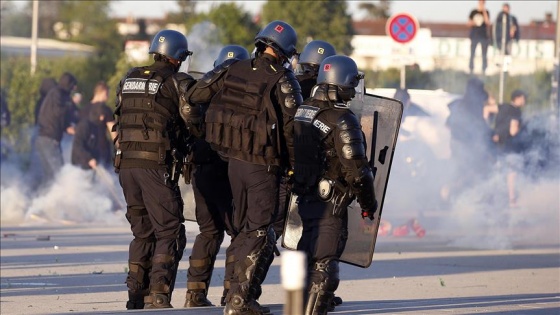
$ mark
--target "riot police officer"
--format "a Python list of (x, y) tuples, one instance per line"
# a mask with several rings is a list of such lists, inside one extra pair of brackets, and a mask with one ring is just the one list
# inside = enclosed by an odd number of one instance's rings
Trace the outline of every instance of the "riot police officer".
[(127, 205), (126, 217), (130, 224), (134, 239), (130, 242), (129, 255), (129, 269), (127, 279), (129, 298), (126, 309), (155, 308), (169, 308), (179, 262), (186, 244), (183, 210), (183, 203), (177, 182), (179, 175), (181, 156), (184, 151), (182, 138), (186, 131), (184, 124), (179, 115), (179, 97), (194, 81), (192, 77), (184, 73), (178, 73), (179, 66), (193, 53), (188, 50), (187, 38), (182, 34), (173, 30), (162, 30), (156, 34), (148, 52), (153, 55), (154, 63), (148, 66), (131, 68), (120, 82), (117, 91), (117, 106), (115, 113), (118, 117), (116, 128), (117, 132), (115, 166)]
[[(323, 59), (336, 54), (335, 48), (328, 42), (320, 40), (313, 40), (304, 47), (298, 59), (298, 64), (296, 72), (296, 78), (300, 85), (302, 91), (301, 93), (304, 100), (310, 96), (312, 88), (316, 85), (319, 66)], [(286, 211), (289, 202), (290, 194), (289, 176), (282, 176), (279, 188), (279, 201), (278, 214), (273, 225), (277, 240), (282, 236), (285, 223)], [(333, 300), (333, 306), (338, 305), (342, 303), (342, 299), (336, 296)], [(267, 270), (273, 262), (274, 255), (269, 258)]]
[(316, 85), (319, 70), (319, 66), (324, 59), (328, 57), (336, 54), (335, 48), (328, 42), (320, 40), (313, 40), (306, 45), (299, 56), (298, 65), (299, 70), (296, 76), (302, 89), (302, 95), (304, 100), (310, 97), (312, 88)]
[[(197, 307), (214, 306), (207, 298), (208, 291), (214, 267), (215, 261), (226, 232), (232, 239), (236, 236), (231, 224), (232, 208), (232, 195), (228, 175), (228, 164), (226, 158), (217, 154), (203, 138), (193, 138), (189, 160), (194, 166), (192, 173), (192, 186), (196, 208), (195, 213), (200, 232), (195, 239), (189, 260), (189, 267), (187, 273), (187, 289), (185, 307)], [(245, 60), (250, 58), (248, 51), (244, 47), (237, 45), (228, 45), (223, 47), (214, 63), (214, 67), (230, 59)], [(220, 303), (225, 306), (225, 297), (230, 286), (230, 279), (233, 275), (233, 256), (226, 253), (226, 260), (224, 280), (224, 295)], [(181, 116), (191, 129), (195, 127), (192, 123), (192, 112), (181, 110)], [(180, 109), (187, 109), (188, 104), (183, 104)]]
[(362, 210), (362, 216), (372, 219), (377, 207), (374, 190), (374, 176), (367, 160), (365, 138), (359, 121), (347, 104), (355, 95), (355, 89), (363, 76), (359, 73), (355, 63), (350, 57), (335, 55), (324, 59), (320, 66), (317, 83), (313, 93), (297, 111), (294, 121), (294, 150), (295, 157), (293, 190), (298, 196), (298, 211), (302, 220), (303, 232), (297, 248), (308, 253), (308, 284), (305, 314), (314, 315), (326, 314), (330, 306), (339, 283), (338, 264), (346, 243), (348, 218), (347, 207), (356, 196)]
[(293, 155), (292, 134), (295, 111), (302, 102), (300, 86), (292, 71), (285, 67), (296, 52), (297, 34), (290, 25), (282, 21), (273, 21), (263, 28), (255, 38), (256, 53), (253, 59), (223, 63), (205, 75), (185, 97), (191, 105), (211, 102), (205, 115), (206, 141), (229, 159), (228, 172), (234, 200), (234, 228), (238, 233), (227, 250), (232, 253), (236, 269), (226, 299), (224, 314), (264, 314), (270, 311), (259, 305), (256, 299), (260, 285), (266, 274), (266, 264), (273, 251), (276, 239), (272, 225), (278, 208), (278, 188), (281, 175), (290, 168)]

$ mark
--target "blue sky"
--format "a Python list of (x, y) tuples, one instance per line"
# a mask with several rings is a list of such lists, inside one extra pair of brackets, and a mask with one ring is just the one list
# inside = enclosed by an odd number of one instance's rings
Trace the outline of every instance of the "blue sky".
[[(394, 14), (404, 12), (411, 14), (416, 17), (419, 21), (434, 22), (439, 22), (466, 23), (470, 11), (477, 6), (477, 0), (461, 1), (429, 1), (413, 0), (403, 1), (393, 0), (391, 6), (391, 13)], [(550, 12), (556, 20), (558, 9), (558, 0), (533, 1), (510, 1), (487, 0), (487, 7), (490, 12), (491, 18), (495, 18), (504, 2), (509, 2), (512, 14), (516, 16), (521, 24), (527, 24), (532, 20), (540, 20), (544, 19), (545, 13)], [(178, 9), (174, 1), (132, 1), (122, 0), (115, 2), (113, 6), (116, 12), (116, 16), (124, 17), (130, 14), (137, 17), (162, 17), (166, 11), (172, 11)], [(265, 1), (234, 1), (241, 4), (247, 10), (255, 14)], [(212, 6), (224, 1), (202, 1), (197, 5), (197, 9), (206, 11)], [(358, 9), (359, 3), (366, 1), (349, 1), (349, 10), (357, 17), (361, 16)]]

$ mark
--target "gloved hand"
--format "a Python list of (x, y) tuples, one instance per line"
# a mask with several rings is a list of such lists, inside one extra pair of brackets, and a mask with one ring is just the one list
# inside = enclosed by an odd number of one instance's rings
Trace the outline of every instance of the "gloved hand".
[(378, 204), (377, 200), (374, 200), (373, 206), (368, 208), (362, 208), (362, 210), (361, 214), (363, 219), (368, 218), (371, 220), (375, 219), (374, 218), (374, 215), (377, 209), (378, 205)]

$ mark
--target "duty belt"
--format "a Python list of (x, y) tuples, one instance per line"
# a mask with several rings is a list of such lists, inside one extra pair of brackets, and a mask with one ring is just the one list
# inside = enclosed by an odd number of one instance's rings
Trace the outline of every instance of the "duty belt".
[(136, 151), (123, 151), (122, 154), (122, 158), (125, 159), (141, 159), (157, 161), (157, 162), (165, 160), (165, 156), (162, 152), (162, 155), (156, 152)]

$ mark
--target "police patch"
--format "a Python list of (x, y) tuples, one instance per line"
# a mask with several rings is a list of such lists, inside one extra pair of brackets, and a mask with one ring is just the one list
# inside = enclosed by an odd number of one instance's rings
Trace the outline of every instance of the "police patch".
[(148, 94), (152, 95), (157, 93), (161, 84), (155, 80), (150, 80), (149, 83), (147, 79), (133, 78), (127, 78), (124, 83), (122, 89), (122, 93), (142, 93), (142, 94), (146, 92), (146, 83), (148, 83)]
[(301, 105), (297, 110), (294, 119), (295, 121), (299, 121), (309, 123), (313, 120), (317, 113), (318, 113), (319, 109), (318, 107), (309, 106), (307, 105)]

